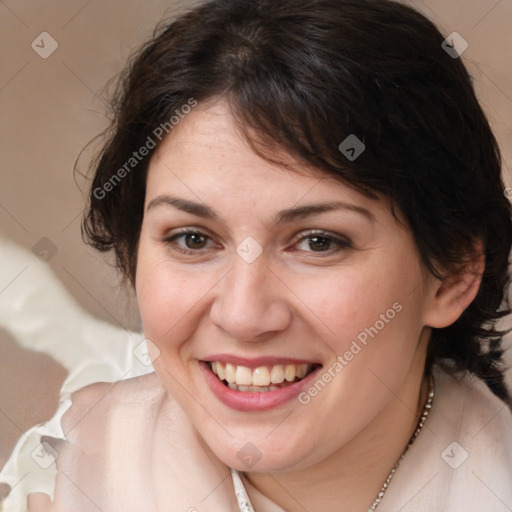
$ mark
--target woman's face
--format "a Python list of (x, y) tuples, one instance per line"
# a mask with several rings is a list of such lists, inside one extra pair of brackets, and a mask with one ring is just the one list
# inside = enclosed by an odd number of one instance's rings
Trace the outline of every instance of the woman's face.
[(252, 152), (238, 134), (225, 104), (221, 102), (207, 108), (198, 106), (173, 131), (150, 161), (146, 199), (138, 256), (136, 288), (145, 335), (159, 350), (154, 366), (166, 389), (177, 399), (208, 446), (228, 465), (241, 470), (284, 471), (316, 464), (347, 444), (375, 419), (414, 376), (421, 378), (428, 330), (424, 320), (429, 304), (429, 278), (420, 264), (411, 233), (394, 218), (386, 201), (368, 198), (332, 178), (303, 168), (301, 174), (272, 165)]

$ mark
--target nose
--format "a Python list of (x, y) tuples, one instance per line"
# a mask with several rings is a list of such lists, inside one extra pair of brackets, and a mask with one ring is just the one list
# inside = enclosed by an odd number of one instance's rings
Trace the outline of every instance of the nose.
[(265, 259), (261, 257), (252, 263), (248, 263), (235, 255), (235, 260), (229, 272), (216, 287), (217, 293), (210, 309), (210, 316), (212, 323), (232, 338), (242, 341), (261, 341), (272, 333), (285, 330), (290, 324), (292, 317), (292, 313), (287, 297), (287, 288), (277, 276), (269, 267)]

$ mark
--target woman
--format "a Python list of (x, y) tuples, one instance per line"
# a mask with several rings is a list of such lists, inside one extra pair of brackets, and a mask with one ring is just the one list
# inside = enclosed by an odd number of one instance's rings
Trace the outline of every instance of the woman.
[(452, 40), (447, 43), (435, 27), (415, 10), (387, 0), (213, 0), (172, 22), (139, 52), (125, 73), (114, 102), (114, 117), (107, 141), (96, 164), (84, 231), (89, 242), (100, 250), (114, 249), (119, 268), (134, 287), (155, 373), (113, 385), (95, 384), (77, 393), (62, 425), (67, 441), (60, 444), (54, 510), (292, 511), (455, 511), (512, 510), (512, 420), (501, 365), (501, 333), (495, 322), (507, 313), (503, 305), (511, 240), (510, 206), (503, 192), (498, 148)]

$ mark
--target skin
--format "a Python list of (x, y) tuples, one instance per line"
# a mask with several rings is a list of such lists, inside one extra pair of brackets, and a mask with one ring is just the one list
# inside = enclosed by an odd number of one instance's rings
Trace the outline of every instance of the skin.
[[(290, 512), (308, 510), (366, 510), (410, 439), (426, 396), (424, 362), (431, 327), (443, 327), (453, 322), (471, 301), (478, 290), (481, 259), (471, 273), (461, 272), (445, 282), (432, 277), (422, 265), (410, 230), (393, 216), (385, 199), (372, 200), (340, 182), (288, 159), (301, 173), (279, 168), (256, 155), (239, 135), (226, 103), (220, 101), (195, 108), (173, 131), (152, 158), (148, 174), (145, 211), (139, 243), (136, 289), (144, 332), (156, 347), (154, 367), (168, 393), (177, 400), (208, 447), (221, 462), (242, 472), (263, 493)], [(291, 357), (322, 363), (324, 370), (332, 366), (338, 354), (344, 354), (362, 331), (376, 323), (397, 302), (403, 308), (306, 406), (295, 399), (274, 409), (258, 413), (234, 411), (221, 403), (212, 393), (199, 369), (199, 362), (215, 352), (250, 358), (262, 356)], [(352, 206), (276, 224), (274, 218), (283, 209), (336, 201)], [(195, 202), (213, 209), (219, 219), (206, 219), (156, 199), (164, 195)], [(246, 263), (235, 250), (250, 235), (264, 251), (253, 263)], [(249, 469), (236, 455), (250, 441), (261, 453), (261, 460)], [(183, 228), (191, 228), (208, 236), (169, 239)], [(327, 232), (312, 245), (311, 230)], [(340, 246), (327, 240), (331, 237), (346, 242)]]

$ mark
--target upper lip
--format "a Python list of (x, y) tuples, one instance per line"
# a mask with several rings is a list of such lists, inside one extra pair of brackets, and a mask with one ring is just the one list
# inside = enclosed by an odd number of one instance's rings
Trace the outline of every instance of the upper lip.
[(202, 359), (203, 361), (212, 362), (230, 363), (234, 365), (255, 368), (263, 366), (283, 365), (290, 364), (296, 365), (305, 364), (321, 365), (321, 363), (315, 360), (309, 359), (302, 359), (274, 356), (262, 356), (254, 358), (248, 358), (227, 354), (213, 354)]

